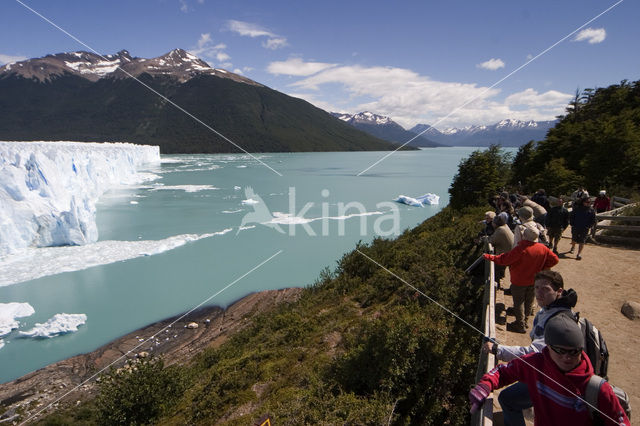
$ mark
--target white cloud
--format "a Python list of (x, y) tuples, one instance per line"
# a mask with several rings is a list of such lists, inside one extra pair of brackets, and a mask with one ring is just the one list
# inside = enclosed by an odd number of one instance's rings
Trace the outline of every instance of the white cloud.
[(543, 93), (538, 93), (535, 89), (529, 88), (524, 91), (512, 94), (505, 98), (505, 104), (509, 106), (526, 106), (532, 108), (541, 108), (554, 107), (558, 105), (566, 105), (572, 97), (572, 95), (559, 92), (554, 90), (550, 90)]
[(267, 40), (268, 41), (262, 43), (262, 46), (269, 49), (274, 50), (284, 47), (288, 44), (286, 38), (280, 37), (276, 37), (278, 38), (271, 38)]
[[(189, 5), (187, 0), (179, 0), (180, 8), (180, 9), (183, 13), (187, 13), (191, 10), (193, 10)], [(205, 1), (203, 0), (197, 0), (197, 3), (201, 5), (205, 3)]]
[(595, 44), (600, 43), (605, 40), (606, 36), (606, 32), (604, 28), (596, 28), (598, 29), (590, 28), (586, 28), (578, 33), (572, 41), (587, 41), (591, 44)]
[(1, 65), (22, 61), (27, 60), (28, 58), (21, 56), (16, 56), (0, 54), (0, 65)]
[(252, 38), (261, 37), (267, 37), (267, 40), (262, 43), (263, 47), (273, 50), (287, 46), (287, 39), (272, 32), (256, 24), (235, 20), (229, 20), (227, 23), (227, 28), (231, 31), (243, 36), (247, 36)]
[[(298, 59), (291, 59), (281, 63), (271, 63), (269, 71), (305, 78), (292, 82), (290, 95), (302, 98), (327, 111), (349, 111), (354, 113), (366, 110), (389, 116), (406, 128), (419, 123), (431, 124), (438, 128), (495, 123), (506, 118), (525, 120), (549, 120), (562, 113), (572, 95), (553, 91), (539, 93), (531, 89), (509, 95), (503, 100), (497, 100), (501, 89), (484, 87), (468, 83), (437, 81), (408, 69), (388, 67), (334, 66), (313, 70), (311, 65), (308, 72), (317, 71), (308, 77), (305, 72), (294, 73), (296, 68), (304, 70), (307, 64)], [(327, 103), (327, 91), (340, 85), (347, 95), (336, 95), (335, 99), (340, 99), (339, 105)]]
[(208, 62), (215, 61), (218, 63), (223, 62), (225, 63), (219, 66), (230, 67), (233, 65), (228, 62), (231, 56), (223, 50), (228, 47), (223, 43), (214, 44), (210, 33), (202, 33), (196, 44), (196, 47), (190, 50), (189, 52), (208, 61)]
[(317, 62), (305, 62), (299, 58), (291, 58), (285, 61), (278, 61), (270, 63), (267, 68), (268, 72), (275, 75), (304, 76), (309, 76), (329, 68), (336, 66), (336, 64)]
[(227, 53), (223, 52), (218, 52), (216, 55), (216, 59), (220, 62), (224, 62), (229, 60), (230, 58), (230, 57)]
[(476, 65), (477, 68), (480, 68), (488, 70), (496, 70), (500, 68), (504, 68), (505, 67), (505, 63), (500, 59), (491, 58), (491, 59), (482, 63)]

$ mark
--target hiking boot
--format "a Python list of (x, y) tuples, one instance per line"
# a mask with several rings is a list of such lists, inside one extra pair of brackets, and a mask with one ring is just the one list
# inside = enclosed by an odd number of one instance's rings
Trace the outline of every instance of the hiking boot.
[(507, 331), (513, 332), (515, 333), (526, 334), (526, 329), (520, 324), (515, 323), (517, 322), (507, 323)]
[(577, 255), (576, 258), (576, 260), (581, 260), (582, 259), (581, 255)]
[(570, 254), (573, 254), (574, 252), (574, 248), (572, 247), (569, 251)]
[(558, 256), (559, 254), (556, 248), (555, 248), (551, 251)]

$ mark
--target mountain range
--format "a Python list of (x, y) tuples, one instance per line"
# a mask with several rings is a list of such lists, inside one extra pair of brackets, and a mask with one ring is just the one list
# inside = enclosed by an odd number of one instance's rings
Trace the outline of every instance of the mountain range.
[(390, 150), (397, 146), (357, 129), (303, 100), (288, 96), (238, 74), (210, 67), (206, 62), (181, 49), (175, 49), (164, 55), (150, 59), (132, 57), (125, 49), (113, 55), (103, 56), (88, 52), (61, 53), (0, 66), (0, 140), (50, 140), (125, 141), (134, 143), (159, 145), (163, 153), (240, 152), (234, 143), (251, 152)]
[(555, 125), (558, 121), (523, 121), (512, 119), (506, 119), (492, 125), (483, 125), (469, 126), (462, 128), (448, 128), (441, 131), (427, 124), (418, 124), (407, 130), (387, 116), (380, 115), (367, 111), (354, 114), (332, 112), (330, 114), (355, 127), (379, 138), (396, 143), (402, 144), (408, 141), (410, 146), (423, 147), (452, 146), (471, 146), (486, 147), (492, 144), (499, 144), (506, 147), (518, 147), (532, 140), (538, 141), (544, 139), (548, 130)]
[(518, 147), (532, 140), (538, 141), (544, 139), (548, 130), (556, 125), (557, 120), (545, 121), (523, 121), (512, 119), (506, 119), (491, 125), (478, 125), (461, 128), (450, 128), (440, 131), (428, 124), (419, 124), (411, 128), (410, 132), (422, 135), (436, 142), (452, 146), (478, 146), (482, 147), (497, 144), (507, 147)]
[(366, 132), (381, 139), (400, 144), (410, 141), (408, 145), (419, 147), (431, 147), (444, 146), (445, 144), (435, 142), (423, 136), (418, 136), (410, 131), (406, 130), (401, 126), (388, 117), (372, 113), (373, 112), (365, 111), (354, 115), (341, 113), (332, 112), (331, 114), (354, 127)]

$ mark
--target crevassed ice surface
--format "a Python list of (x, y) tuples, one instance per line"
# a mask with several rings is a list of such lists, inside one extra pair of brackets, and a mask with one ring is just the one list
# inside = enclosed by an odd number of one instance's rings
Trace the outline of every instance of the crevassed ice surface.
[(136, 173), (137, 168), (146, 163), (160, 162), (159, 147), (119, 143), (61, 142), (0, 142), (0, 255), (5, 255), (26, 247), (39, 247), (69, 245), (81, 245), (98, 240), (98, 232), (95, 221), (95, 203), (105, 191), (117, 185), (136, 183), (150, 177)]

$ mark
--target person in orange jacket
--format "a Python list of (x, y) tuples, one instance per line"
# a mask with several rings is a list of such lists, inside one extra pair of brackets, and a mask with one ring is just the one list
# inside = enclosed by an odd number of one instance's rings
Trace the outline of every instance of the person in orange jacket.
[(533, 315), (533, 304), (535, 299), (534, 282), (536, 273), (544, 269), (548, 269), (556, 265), (559, 261), (559, 257), (543, 244), (537, 242), (540, 233), (535, 228), (526, 228), (523, 235), (524, 239), (508, 252), (498, 255), (484, 254), (484, 258), (494, 262), (499, 265), (509, 266), (511, 281), (511, 291), (514, 305), (515, 321), (507, 325), (507, 330), (519, 333), (526, 333), (528, 316)]

